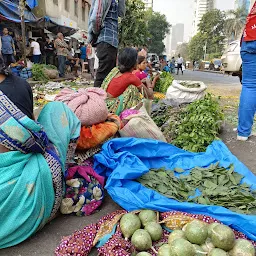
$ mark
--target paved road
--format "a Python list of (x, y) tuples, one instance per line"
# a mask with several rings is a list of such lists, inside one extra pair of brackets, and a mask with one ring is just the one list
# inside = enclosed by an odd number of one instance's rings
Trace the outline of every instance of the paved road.
[(224, 86), (228, 85), (235, 86), (240, 86), (239, 78), (221, 74), (220, 73), (216, 73), (206, 72), (196, 71), (186, 70), (184, 73), (184, 75), (181, 75), (181, 73), (177, 76), (176, 74), (174, 75), (175, 79), (180, 80), (184, 80), (201, 81), (208, 85), (219, 85)]
[[(60, 216), (47, 225), (38, 233), (23, 243), (17, 246), (8, 249), (0, 250), (0, 256), (32, 256), (36, 255), (41, 256), (49, 256), (54, 255), (54, 251), (63, 236), (67, 236), (76, 230), (81, 229), (85, 226), (93, 222), (97, 222), (97, 220), (108, 213), (115, 211), (117, 209), (121, 208), (113, 202), (110, 197), (106, 197), (100, 211), (91, 216), (87, 217), (64, 216)], [(256, 151), (256, 139), (252, 138), (249, 142), (239, 142), (235, 141), (236, 135), (232, 130), (233, 127), (225, 127), (221, 137), (232, 152), (253, 171), (255, 171), (256, 161), (254, 152)], [(175, 78), (198, 81), (202, 81), (209, 85), (223, 86), (227, 87), (240, 86), (238, 79), (233, 77), (224, 76), (220, 74), (207, 73), (195, 71), (186, 71), (183, 76), (175, 76)], [(90, 255), (98, 255), (95, 251)]]

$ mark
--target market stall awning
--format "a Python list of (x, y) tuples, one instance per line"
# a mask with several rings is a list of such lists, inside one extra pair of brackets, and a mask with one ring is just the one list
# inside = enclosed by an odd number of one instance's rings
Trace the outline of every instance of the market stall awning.
[[(20, 17), (20, 12), (19, 7), (16, 1), (2, 0), (0, 0), (0, 19), (13, 21), (14, 22), (21, 22)], [(36, 17), (31, 11), (27, 10), (25, 10), (25, 16), (24, 14), (25, 20), (25, 22), (37, 22), (38, 19)], [(31, 3), (32, 4), (32, 0)], [(30, 5), (32, 6), (34, 5)]]
[(76, 34), (77, 29), (67, 26), (65, 26), (61, 24), (58, 23), (58, 19), (57, 21), (56, 18), (48, 17), (50, 16), (45, 16), (44, 19), (44, 28), (46, 28), (46, 29), (54, 34), (57, 34), (59, 32), (63, 33), (64, 36), (69, 36), (74, 34), (75, 32)]

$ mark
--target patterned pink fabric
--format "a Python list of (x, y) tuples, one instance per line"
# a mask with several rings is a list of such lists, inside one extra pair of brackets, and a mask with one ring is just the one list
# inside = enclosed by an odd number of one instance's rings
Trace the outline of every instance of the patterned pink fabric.
[(132, 109), (128, 109), (126, 110), (125, 110), (121, 113), (120, 118), (122, 120), (127, 118), (128, 116), (138, 114), (139, 112), (139, 110)]
[(105, 101), (107, 95), (105, 91), (99, 88), (78, 89), (78, 92), (68, 88), (64, 88), (55, 98), (56, 101), (60, 101), (68, 105), (71, 110), (75, 113), (81, 122), (81, 124), (85, 126), (89, 126), (100, 123), (105, 122), (108, 116), (108, 110)]

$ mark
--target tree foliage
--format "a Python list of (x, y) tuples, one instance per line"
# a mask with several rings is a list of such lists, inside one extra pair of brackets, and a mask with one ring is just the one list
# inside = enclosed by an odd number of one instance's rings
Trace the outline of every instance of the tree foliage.
[(150, 51), (161, 55), (165, 48), (163, 41), (170, 28), (170, 25), (167, 21), (166, 16), (152, 10), (153, 9), (145, 10), (145, 4), (140, 0), (126, 0), (126, 15), (120, 22), (119, 26), (119, 30), (120, 48), (124, 47), (135, 46), (140, 47), (146, 44), (149, 48), (149, 52)]
[(154, 12), (151, 10), (147, 11), (149, 12), (147, 16), (148, 20), (148, 30), (150, 35), (150, 39), (148, 45), (150, 53), (151, 52), (153, 52), (158, 54), (162, 54), (165, 49), (165, 45), (164, 45), (163, 41), (165, 37), (170, 31), (170, 25), (167, 20), (165, 15), (162, 14), (158, 12)]
[(183, 43), (179, 45), (178, 45), (176, 49), (176, 53), (181, 55), (184, 59), (184, 60), (188, 60), (189, 58), (189, 44), (187, 43)]
[(230, 42), (237, 39), (241, 37), (243, 30), (245, 26), (247, 14), (246, 6), (245, 5), (235, 10), (231, 10), (227, 12), (227, 18), (224, 25), (225, 31), (225, 33)]
[(199, 60), (203, 58), (204, 54), (204, 48), (206, 45), (207, 54), (220, 57), (222, 53), (224, 46), (225, 37), (224, 32), (225, 17), (225, 13), (219, 10), (215, 9), (204, 14), (199, 24), (199, 33), (193, 37), (189, 45), (189, 54), (191, 59)]
[(145, 21), (146, 14), (145, 5), (141, 0), (127, 0), (126, 3), (126, 14), (124, 18), (120, 21), (119, 27), (119, 31), (120, 47), (136, 46), (140, 46), (145, 44), (149, 35), (147, 24)]
[(188, 47), (189, 55), (190, 59), (193, 60), (199, 60), (203, 59), (204, 55), (204, 49), (205, 43), (207, 36), (200, 32), (196, 34), (191, 40)]

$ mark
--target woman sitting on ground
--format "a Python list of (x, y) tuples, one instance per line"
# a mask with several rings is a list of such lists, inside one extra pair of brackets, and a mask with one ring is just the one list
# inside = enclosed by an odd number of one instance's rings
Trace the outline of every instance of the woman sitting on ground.
[(102, 87), (108, 94), (107, 104), (110, 112), (114, 113), (118, 115), (124, 110), (137, 106), (142, 100), (141, 94), (145, 97), (151, 99), (153, 98), (153, 84), (149, 83), (144, 84), (139, 78), (131, 73), (136, 69), (137, 65), (137, 60), (138, 56), (137, 51), (133, 48), (125, 48), (118, 57), (119, 66), (113, 69), (106, 78), (103, 82)]
[(148, 66), (148, 64), (146, 58), (143, 56), (138, 56), (138, 62), (137, 69), (132, 73), (135, 74), (145, 85), (149, 85), (147, 86), (154, 88), (156, 83), (159, 79), (159, 75), (155, 76), (155, 77), (151, 83), (151, 81), (148, 77), (148, 75), (145, 71), (147, 70)]
[(33, 96), (32, 91), (28, 83), (24, 80), (11, 74), (4, 64), (0, 57), (0, 171), (0, 203), (1, 207), (0, 216), (1, 223), (0, 236), (0, 249), (13, 246), (23, 241), (40, 229), (49, 221), (54, 218), (60, 206), (63, 193), (63, 177), (65, 170), (66, 157), (71, 155), (67, 153), (69, 147), (70, 150), (76, 146), (76, 141), (80, 133), (80, 122), (72, 111), (65, 104), (58, 102), (54, 102), (46, 105), (41, 112), (37, 122), (34, 121), (33, 108)]

